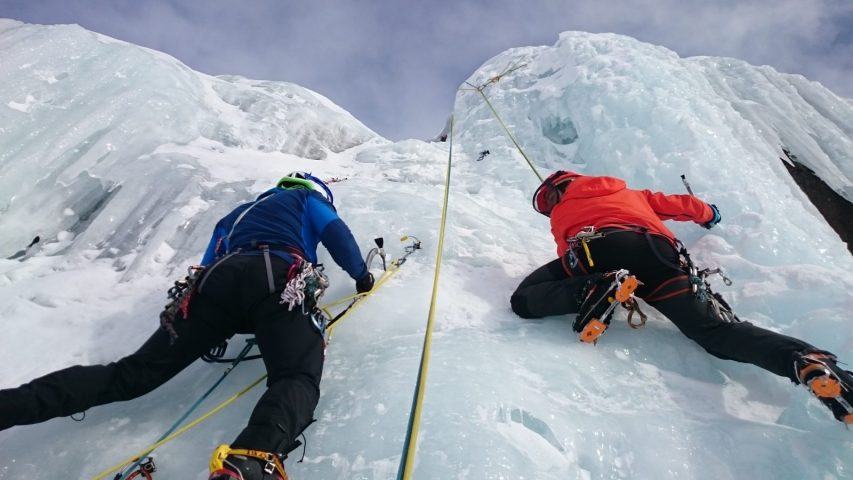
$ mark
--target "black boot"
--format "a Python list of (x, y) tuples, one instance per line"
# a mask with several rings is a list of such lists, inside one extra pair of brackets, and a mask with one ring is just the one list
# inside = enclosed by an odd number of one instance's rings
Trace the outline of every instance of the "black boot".
[(622, 270), (607, 272), (596, 280), (589, 282), (581, 295), (579, 312), (573, 324), (573, 329), (580, 334), (580, 341), (587, 343), (595, 343), (608, 327), (616, 306), (629, 300), (640, 283), (637, 279), (626, 270)]
[(833, 354), (823, 351), (813, 351), (798, 353), (794, 360), (795, 371), (800, 382), (805, 386), (825, 405), (830, 409), (836, 419), (848, 425), (853, 423), (853, 373), (842, 369), (837, 366), (837, 359)]
[(287, 480), (276, 469), (273, 463), (261, 459), (237, 455), (228, 455), (222, 462), (222, 467), (217, 469), (210, 474), (209, 480)]

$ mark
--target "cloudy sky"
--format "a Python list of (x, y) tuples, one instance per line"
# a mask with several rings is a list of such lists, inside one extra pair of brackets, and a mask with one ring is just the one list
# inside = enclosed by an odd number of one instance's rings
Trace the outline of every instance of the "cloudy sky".
[(440, 131), (452, 107), (456, 88), (486, 60), (510, 47), (554, 44), (559, 32), (570, 30), (620, 33), (670, 48), (682, 56), (705, 55), (738, 57), (754, 64), (768, 64), (783, 72), (804, 74), (846, 97), (853, 97), (853, 1), (849, 0), (409, 0), (144, 0), (0, 0), (0, 17), (42, 24), (75, 23), (94, 31), (168, 53), (198, 71), (213, 74), (237, 74), (252, 78), (293, 82), (327, 96), (383, 136), (393, 140), (432, 137)]

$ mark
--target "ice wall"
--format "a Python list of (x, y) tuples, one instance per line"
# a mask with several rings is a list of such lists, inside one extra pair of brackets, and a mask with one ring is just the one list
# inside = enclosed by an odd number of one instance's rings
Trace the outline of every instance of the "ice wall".
[[(429, 306), (449, 143), (382, 141), (327, 100), (289, 84), (203, 76), (158, 53), (110, 40), (75, 27), (36, 27), (0, 21), (0, 199), (0, 245), (12, 254), (46, 228), (45, 245), (16, 260), (0, 260), (0, 389), (68, 365), (110, 362), (133, 351), (157, 326), (165, 289), (200, 252), (217, 217), (267, 187), (283, 170), (310, 169), (322, 177), (346, 179), (333, 185), (338, 208), (365, 250), (381, 234), (392, 258), (402, 251), (399, 235), (416, 235), (424, 245), (391, 280), (340, 325), (328, 347), (321, 395), (303, 463), (299, 451), (286, 463), (292, 478), (385, 479), (396, 478)], [(633, 331), (620, 316), (596, 347), (580, 344), (570, 331), (570, 315), (526, 322), (509, 311), (508, 296), (525, 275), (556, 256), (546, 220), (531, 209), (530, 197), (538, 182), (476, 91), (458, 95), (447, 233), (415, 478), (646, 479), (843, 479), (853, 472), (850, 436), (806, 391), (753, 366), (712, 358), (653, 311), (645, 329)], [(518, 66), (484, 91), (541, 173), (557, 168), (622, 176), (634, 187), (684, 192), (679, 175), (686, 174), (697, 194), (721, 207), (724, 222), (709, 232), (690, 224), (672, 226), (700, 263), (726, 266), (736, 283), (731, 289), (715, 284), (744, 319), (817, 344), (853, 362), (849, 314), (853, 305), (850, 255), (801, 194), (777, 158), (784, 144), (841, 191), (849, 188), (850, 105), (813, 82), (722, 59), (682, 59), (668, 50), (619, 36), (565, 33), (554, 46), (513, 49), (487, 62), (468, 79), (476, 85)], [(223, 368), (197, 362), (159, 389), (134, 401), (90, 409), (83, 424), (65, 418), (0, 432), (0, 479), (88, 478), (154, 441), (221, 376)], [(158, 478), (205, 478), (208, 455), (217, 444), (232, 441), (261, 392), (259, 388), (157, 452)], [(261, 362), (242, 363), (201, 407), (212, 408), (263, 374)], [(352, 294), (352, 281), (320, 250), (332, 280), (329, 301)], [(243, 345), (239, 336), (231, 341), (231, 354)]]
[[(323, 96), (289, 83), (255, 81), (239, 77), (211, 77), (191, 70), (174, 58), (68, 25), (43, 27), (0, 19), (0, 139), (0, 218), (4, 231), (0, 239), (0, 256), (6, 257), (25, 247), (38, 234), (42, 241), (32, 249), (50, 252), (94, 250), (116, 257), (144, 250), (146, 244), (166, 242), (178, 250), (194, 232), (186, 225), (189, 216), (221, 200), (232, 202), (247, 199), (233, 196), (226, 187), (210, 185), (210, 174), (194, 155), (180, 155), (156, 150), (163, 145), (186, 145), (197, 141), (228, 148), (280, 153), (319, 161), (376, 137), (374, 133)], [(192, 213), (182, 207), (194, 202)], [(283, 161), (281, 175), (290, 171)]]

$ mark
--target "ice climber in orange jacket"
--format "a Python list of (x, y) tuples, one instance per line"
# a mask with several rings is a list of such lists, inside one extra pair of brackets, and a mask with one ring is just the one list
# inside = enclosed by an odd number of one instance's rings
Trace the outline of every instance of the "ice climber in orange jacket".
[(719, 209), (691, 195), (668, 195), (658, 192), (628, 189), (623, 179), (605, 176), (588, 176), (566, 171), (557, 171), (544, 180), (533, 196), (534, 209), (550, 218), (552, 233), (557, 244), (558, 258), (537, 269), (523, 280), (511, 297), (512, 311), (524, 318), (539, 318), (552, 315), (577, 314), (572, 326), (582, 341), (594, 343), (608, 327), (615, 308), (621, 304), (640, 316), (641, 322), (628, 321), (637, 327), (646, 321), (634, 297), (640, 297), (675, 324), (681, 331), (715, 357), (753, 364), (805, 386), (831, 410), (836, 419), (847, 424), (853, 423), (853, 375), (837, 366), (835, 356), (798, 339), (767, 330), (740, 320), (721, 296), (711, 291), (707, 278), (716, 271), (696, 269), (683, 246), (664, 224), (664, 220), (691, 221), (709, 229), (721, 220)]

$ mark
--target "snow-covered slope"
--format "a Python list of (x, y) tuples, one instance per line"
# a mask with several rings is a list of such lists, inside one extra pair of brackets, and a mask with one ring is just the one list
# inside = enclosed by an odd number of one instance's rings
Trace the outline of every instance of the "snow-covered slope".
[(239, 199), (224, 180), (238, 183), (240, 178), (215, 179), (196, 157), (162, 147), (192, 143), (212, 149), (229, 148), (319, 160), (374, 139), (376, 135), (326, 98), (298, 86), (280, 82), (253, 81), (237, 77), (217, 78), (199, 74), (165, 54), (133, 46), (72, 26), (40, 27), (5, 20), (0, 23), (2, 101), (0, 107), (0, 205), (5, 229), (0, 240), (0, 252), (15, 253), (38, 234), (54, 253), (92, 248), (104, 249), (102, 255), (120, 257), (165, 241), (180, 251), (185, 242), (199, 242), (194, 228), (199, 218), (185, 225), (198, 211), (210, 208), (222, 200), (228, 205)]
[[(413, 234), (424, 243), (393, 279), (339, 326), (328, 348), (322, 391), (304, 462), (287, 461), (292, 478), (393, 479), (400, 459), (430, 296), (449, 144), (382, 140), (328, 100), (295, 85), (200, 75), (167, 56), (71, 27), (41, 27), (0, 20), (0, 256), (10, 256), (40, 234), (43, 240), (18, 260), (0, 260), (0, 388), (11, 387), (71, 363), (108, 362), (134, 350), (155, 329), (165, 290), (201, 253), (215, 220), (237, 203), (254, 197), (287, 171), (306, 168), (323, 177), (347, 179), (333, 185), (338, 209), (366, 250), (375, 236), (384, 235), (392, 256), (403, 249), (394, 237)], [(530, 209), (530, 196), (538, 181), (476, 92), (461, 90), (458, 96), (447, 237), (415, 478), (534, 478), (837, 479), (853, 476), (852, 438), (806, 391), (755, 367), (712, 358), (656, 314), (644, 330), (633, 331), (617, 321), (595, 348), (577, 342), (565, 317), (524, 322), (509, 311), (508, 298), (520, 279), (555, 255), (546, 220)], [(622, 176), (635, 187), (683, 192), (680, 175), (686, 174), (696, 194), (720, 206), (724, 223), (709, 232), (692, 225), (672, 226), (700, 262), (726, 266), (736, 285), (717, 285), (744, 319), (802, 338), (853, 361), (849, 311), (853, 308), (853, 259), (786, 172), (778, 158), (787, 147), (837, 191), (851, 197), (851, 105), (814, 82), (728, 59), (680, 58), (668, 50), (619, 36), (565, 33), (553, 47), (517, 48), (489, 60), (468, 79), (477, 85), (513, 66), (519, 67), (484, 90), (540, 172), (558, 168)], [(0, 432), (0, 479), (90, 478), (152, 442), (221, 375), (224, 367), (197, 362), (164, 386), (138, 400), (91, 409), (81, 424), (66, 418)], [(159, 479), (204, 478), (209, 452), (238, 433), (260, 391), (256, 389), (222, 412), (156, 452)], [(262, 375), (262, 364), (241, 364), (200, 410), (211, 408)], [(352, 293), (352, 281), (332, 266), (330, 300)], [(233, 339), (232, 354), (244, 340)]]

